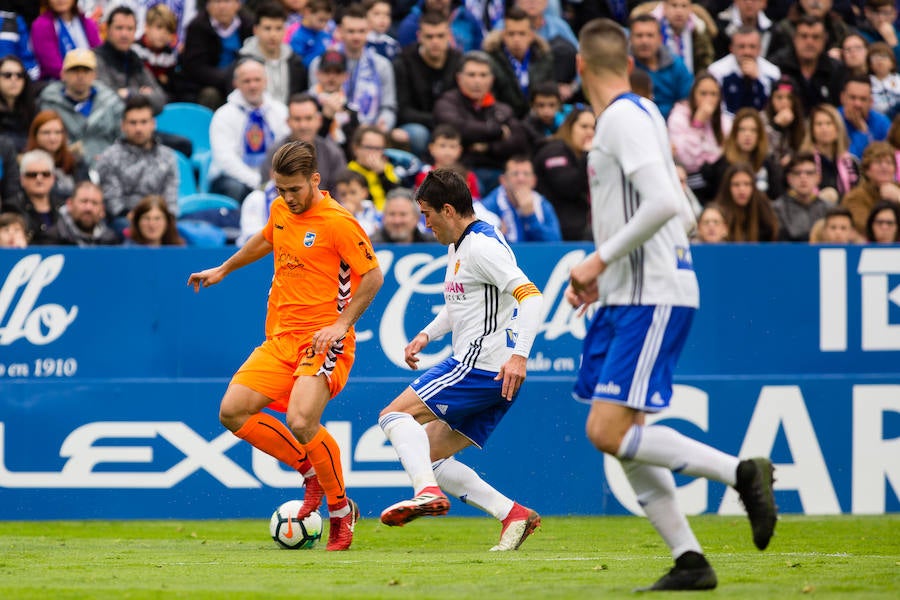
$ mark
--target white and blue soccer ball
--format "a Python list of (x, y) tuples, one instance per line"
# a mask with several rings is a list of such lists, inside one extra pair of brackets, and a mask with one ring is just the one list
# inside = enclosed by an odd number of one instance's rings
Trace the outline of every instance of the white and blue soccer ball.
[(302, 520), (298, 519), (298, 515), (303, 503), (299, 500), (292, 500), (284, 503), (275, 510), (270, 520), (270, 533), (274, 541), (281, 547), (287, 549), (308, 549), (314, 547), (322, 535), (323, 527), (323, 520), (321, 514), (315, 510)]

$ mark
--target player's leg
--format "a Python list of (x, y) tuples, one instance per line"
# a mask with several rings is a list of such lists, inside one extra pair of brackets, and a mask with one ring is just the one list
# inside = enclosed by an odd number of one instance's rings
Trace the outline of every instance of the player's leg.
[(358, 518), (358, 509), (355, 503), (347, 497), (342, 471), (340, 447), (325, 427), (321, 426), (321, 418), (325, 407), (333, 395), (325, 375), (306, 375), (298, 377), (293, 386), (287, 412), (288, 424), (295, 436), (302, 442), (326, 496), (330, 520), (329, 541), (326, 550), (347, 550), (352, 540), (353, 529)]
[(454, 455), (472, 444), (470, 439), (451, 429), (444, 422), (432, 421), (426, 427), (432, 450), (432, 466), (436, 479), (442, 490), (487, 513), (500, 521), (502, 525), (499, 543), (490, 549), (496, 551), (516, 550), (541, 524), (540, 517), (537, 512), (522, 505), (505, 496), (484, 480), (470, 467), (455, 459)]
[(629, 460), (621, 460), (622, 467), (635, 493), (639, 503), (653, 526), (668, 546), (675, 561), (675, 566), (665, 575), (651, 586), (643, 590), (703, 590), (716, 588), (717, 582), (716, 575), (706, 558), (684, 515), (677, 504), (675, 483), (671, 471), (665, 468)]
[(429, 439), (423, 424), (435, 419), (434, 415), (412, 388), (407, 388), (382, 411), (379, 417), (379, 424), (394, 448), (413, 485), (414, 497), (394, 504), (383, 511), (381, 517), (382, 522), (391, 526), (401, 526), (421, 516), (446, 514), (449, 509), (449, 502), (437, 483), (431, 464), (431, 451)]
[(774, 530), (776, 516), (772, 484), (772, 466), (768, 459), (760, 458), (743, 461), (662, 425), (644, 425), (643, 419), (634, 416), (638, 410), (657, 411), (667, 407), (672, 395), (672, 374), (688, 333), (694, 309), (662, 306), (620, 309), (616, 315), (621, 333), (611, 342), (595, 388), (594, 402), (587, 423), (587, 436), (599, 450), (618, 457), (664, 467), (674, 472), (711, 479), (736, 487), (747, 509), (753, 532), (754, 543), (761, 549), (765, 548)]
[(298, 516), (302, 518), (320, 506), (324, 494), (303, 446), (286, 426), (279, 419), (261, 410), (267, 405), (281, 412), (285, 411), (295, 378), (285, 357), (296, 355), (289, 340), (276, 339), (266, 341), (252, 353), (235, 374), (220, 406), (220, 421), (237, 436), (296, 470), (304, 477), (305, 493), (303, 506)]

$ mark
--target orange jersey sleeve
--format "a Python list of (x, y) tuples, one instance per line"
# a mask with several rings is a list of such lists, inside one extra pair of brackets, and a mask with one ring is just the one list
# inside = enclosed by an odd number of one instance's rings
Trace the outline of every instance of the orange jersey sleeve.
[(323, 191), (323, 199), (313, 207), (300, 215), (294, 215), (280, 197), (272, 203), (269, 220), (263, 230), (264, 237), (273, 244), (274, 271), (266, 321), (266, 336), (272, 337), (288, 331), (303, 331), (317, 329), (333, 323), (345, 305), (350, 301), (362, 275), (379, 265), (370, 240), (354, 216)]

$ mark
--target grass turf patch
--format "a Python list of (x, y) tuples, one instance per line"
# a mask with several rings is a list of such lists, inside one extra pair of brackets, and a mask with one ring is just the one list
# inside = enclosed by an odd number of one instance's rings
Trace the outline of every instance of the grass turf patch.
[[(389, 528), (372, 518), (360, 520), (350, 552), (326, 553), (323, 541), (313, 550), (280, 550), (268, 536), (268, 520), (206, 521), (158, 521), (0, 522), (0, 597), (5, 598), (247, 598), (305, 597), (310, 598), (570, 598), (631, 596), (631, 589), (651, 583), (673, 564), (665, 547), (646, 520), (635, 517), (544, 517), (543, 526), (518, 552), (488, 553), (499, 534), (499, 524), (487, 518), (447, 518), (422, 519), (403, 528)], [(760, 552), (753, 547), (746, 518), (711, 516), (692, 517), (691, 523), (719, 577), (718, 597), (760, 599), (793, 596), (865, 598), (896, 598), (900, 583), (900, 516), (782, 517), (768, 551)], [(679, 594), (678, 598), (709, 597), (709, 593)]]

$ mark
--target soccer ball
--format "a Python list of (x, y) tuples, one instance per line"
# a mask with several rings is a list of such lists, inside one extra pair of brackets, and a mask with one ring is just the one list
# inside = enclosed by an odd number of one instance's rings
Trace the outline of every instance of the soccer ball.
[(292, 500), (284, 503), (275, 510), (270, 520), (270, 532), (272, 539), (281, 547), (287, 549), (308, 549), (313, 547), (322, 536), (323, 522), (321, 515), (318, 511), (314, 511), (301, 521), (297, 517), (303, 503), (298, 500)]

